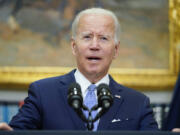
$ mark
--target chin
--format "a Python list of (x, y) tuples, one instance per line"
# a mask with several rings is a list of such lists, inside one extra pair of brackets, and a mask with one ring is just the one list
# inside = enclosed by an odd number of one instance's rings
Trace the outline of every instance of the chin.
[(91, 69), (87, 70), (87, 73), (90, 74), (95, 74), (99, 73), (99, 70), (95, 69)]

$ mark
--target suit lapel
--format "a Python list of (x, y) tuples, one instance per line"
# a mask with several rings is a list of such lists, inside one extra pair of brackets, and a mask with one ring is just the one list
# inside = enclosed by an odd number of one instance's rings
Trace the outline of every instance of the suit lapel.
[(121, 97), (121, 90), (119, 85), (113, 80), (111, 76), (110, 77), (110, 84), (109, 86), (113, 96), (113, 100), (114, 99), (112, 107), (101, 117), (99, 123), (98, 130), (106, 130), (108, 126), (111, 122), (113, 119), (113, 118), (116, 114), (120, 108), (120, 106), (123, 101), (123, 97)]
[(68, 74), (62, 77), (65, 77), (61, 79), (60, 84), (60, 89), (59, 87), (62, 96), (63, 96), (64, 101), (65, 105), (65, 109), (68, 110), (69, 115), (71, 118), (77, 130), (85, 130), (86, 128), (84, 123), (78, 115), (69, 105), (67, 101), (67, 96), (69, 85), (74, 82), (75, 82), (75, 79), (74, 74), (75, 70), (72, 71)]
[[(111, 90), (112, 94), (114, 98), (114, 101), (112, 106), (100, 119), (99, 123), (98, 130), (106, 130), (111, 122), (113, 118), (116, 114), (120, 108), (121, 103), (123, 102), (123, 97), (121, 97), (121, 92), (122, 90), (118, 84), (113, 80), (111, 76), (110, 77), (110, 84), (109, 86)], [(75, 82), (75, 78), (74, 75), (75, 69), (68, 74), (63, 76), (63, 77), (60, 82), (59, 88), (60, 94), (64, 100), (65, 108), (69, 114), (75, 126), (75, 129), (80, 130), (86, 130), (85, 124), (77, 114), (69, 105), (67, 101), (67, 94), (69, 86), (71, 83)]]

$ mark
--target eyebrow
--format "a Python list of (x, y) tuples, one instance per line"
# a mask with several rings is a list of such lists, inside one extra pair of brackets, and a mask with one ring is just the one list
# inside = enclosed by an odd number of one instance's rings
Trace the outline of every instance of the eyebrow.
[[(91, 32), (82, 32), (81, 31), (80, 36), (88, 35), (89, 34), (94, 34)], [(98, 36), (104, 36), (109, 38), (113, 37), (107, 34), (100, 34), (102, 33), (98, 34)]]

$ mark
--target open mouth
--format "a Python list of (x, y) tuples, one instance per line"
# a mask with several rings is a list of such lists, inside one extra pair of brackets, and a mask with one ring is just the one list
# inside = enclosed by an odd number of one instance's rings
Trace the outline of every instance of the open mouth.
[(88, 57), (86, 58), (90, 61), (98, 61), (102, 59), (99, 57)]

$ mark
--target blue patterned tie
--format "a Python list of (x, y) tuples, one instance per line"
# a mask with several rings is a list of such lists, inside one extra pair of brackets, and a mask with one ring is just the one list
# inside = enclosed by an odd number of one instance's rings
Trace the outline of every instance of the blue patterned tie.
[[(88, 88), (88, 91), (85, 97), (84, 102), (85, 106), (89, 108), (90, 109), (95, 105), (97, 104), (97, 101), (95, 93), (96, 85), (95, 84), (91, 84)], [(93, 131), (96, 131), (97, 130), (98, 122), (97, 120), (95, 123), (94, 121), (94, 126)], [(97, 111), (92, 111), (91, 115), (92, 113), (92, 118), (94, 119), (97, 113)], [(88, 117), (88, 111), (84, 111), (84, 112), (86, 116), (87, 119)]]

